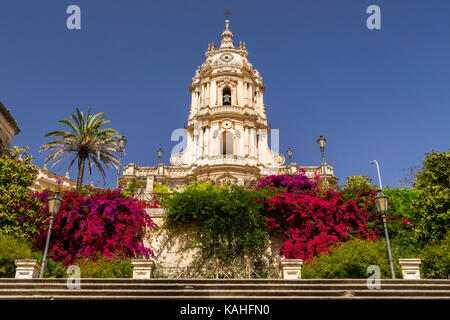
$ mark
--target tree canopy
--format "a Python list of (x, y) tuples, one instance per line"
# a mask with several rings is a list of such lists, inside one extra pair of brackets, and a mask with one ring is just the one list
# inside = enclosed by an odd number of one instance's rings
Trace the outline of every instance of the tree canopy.
[(95, 164), (105, 181), (105, 172), (101, 164), (102, 161), (107, 167), (113, 167), (117, 168), (118, 160), (114, 153), (119, 151), (117, 141), (113, 139), (120, 136), (115, 129), (101, 127), (111, 122), (104, 119), (104, 113), (90, 114), (90, 106), (86, 115), (76, 107), (76, 114), (71, 114), (71, 119), (62, 119), (57, 122), (67, 125), (72, 131), (55, 131), (49, 132), (44, 136), (56, 138), (53, 141), (41, 146), (41, 150), (54, 150), (46, 159), (46, 162), (53, 162), (53, 166), (60, 161), (66, 156), (70, 156), (71, 160), (69, 164), (68, 169), (77, 161), (78, 168), (77, 191), (81, 189), (85, 167), (85, 162), (88, 161), (88, 169), (91, 174), (91, 164)]

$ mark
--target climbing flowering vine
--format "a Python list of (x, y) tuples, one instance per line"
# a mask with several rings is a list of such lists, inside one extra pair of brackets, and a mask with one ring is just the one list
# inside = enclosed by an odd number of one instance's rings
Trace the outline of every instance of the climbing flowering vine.
[(339, 192), (329, 189), (324, 190), (317, 187), (321, 177), (316, 176), (313, 180), (308, 179), (303, 171), (301, 174), (292, 176), (280, 175), (270, 176), (263, 179), (257, 184), (256, 189), (269, 188), (270, 196), (264, 200), (267, 212), (267, 219), (266, 223), (271, 233), (279, 233), (285, 238), (279, 254), (289, 259), (297, 258), (307, 260), (315, 258), (319, 253), (328, 251), (333, 246), (353, 237), (368, 240), (376, 240), (381, 230), (377, 227), (380, 222), (373, 204), (373, 197), (376, 193), (372, 190), (366, 190), (364, 194), (353, 195), (347, 195), (349, 191), (344, 189)]
[[(156, 226), (145, 210), (148, 205), (144, 202), (128, 197), (124, 197), (119, 190), (108, 190), (86, 195), (78, 193), (80, 192), (63, 190), (61, 194), (63, 201), (61, 208), (55, 219), (52, 231), (49, 252), (50, 257), (56, 261), (62, 261), (64, 265), (69, 265), (77, 260), (98, 256), (110, 259), (116, 256), (131, 257), (149, 257), (154, 255), (152, 250), (144, 246), (143, 240), (147, 230)], [(48, 230), (48, 220), (39, 226), (40, 231), (34, 238), (34, 243), (37, 248), (43, 249)], [(44, 191), (33, 195), (45, 204), (40, 212), (41, 217), (49, 218), (47, 201), (50, 191)]]

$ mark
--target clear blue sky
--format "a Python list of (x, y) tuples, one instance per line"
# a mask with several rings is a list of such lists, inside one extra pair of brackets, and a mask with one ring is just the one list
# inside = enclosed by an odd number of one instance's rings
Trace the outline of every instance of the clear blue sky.
[[(38, 1), (2, 0), (0, 6), (0, 99), (17, 120), (21, 131), (13, 141), (13, 145), (28, 145), (37, 165), (43, 166), (46, 153), (39, 152), (39, 146), (51, 140), (43, 137), (46, 132), (65, 127), (56, 121), (68, 117), (77, 106), (84, 110), (91, 106), (94, 112), (104, 112), (111, 126), (128, 138), (124, 163), (134, 162), (139, 165), (154, 165), (157, 161), (156, 150), (161, 146), (165, 151), (163, 159), (167, 165), (170, 151), (176, 143), (170, 141), (171, 132), (186, 123), (190, 101), (189, 87), (195, 68), (203, 62), (208, 42), (218, 43), (224, 26), (224, 10), (232, 11), (230, 28), (234, 34), (234, 40), (246, 41), (250, 61), (260, 72), (266, 87), (265, 102), (271, 127), (280, 129), (280, 150), (284, 152), (290, 145), (294, 151), (294, 161), (300, 165), (319, 165), (320, 153), (316, 140), (322, 133), (327, 139), (326, 158), (343, 184), (350, 175), (368, 174), (377, 182), (376, 168), (368, 163), (375, 158), (380, 164), (383, 184), (394, 186), (405, 176), (403, 169), (421, 164), (425, 153), (433, 149), (448, 151), (450, 138), (450, 0), (415, 1), (411, 0), (381, 1), (371, 0), (259, 1), (164, 1), (42, 0)], [(366, 26), (366, 7), (375, 3), (381, 7), (381, 30), (368, 30)], [(67, 30), (66, 25), (66, 9), (71, 3), (81, 7), (81, 30)], [(106, 185), (114, 187), (116, 171), (109, 169)], [(68, 162), (53, 167), (54, 172), (64, 175)], [(77, 169), (72, 169), (70, 177), (75, 178)], [(96, 173), (93, 181), (100, 180)]]

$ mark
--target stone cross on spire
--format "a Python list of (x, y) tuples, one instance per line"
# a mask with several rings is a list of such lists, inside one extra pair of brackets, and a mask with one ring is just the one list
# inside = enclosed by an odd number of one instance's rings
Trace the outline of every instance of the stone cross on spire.
[(232, 13), (230, 10), (228, 10), (224, 12), (224, 14), (227, 19), (228, 20)]

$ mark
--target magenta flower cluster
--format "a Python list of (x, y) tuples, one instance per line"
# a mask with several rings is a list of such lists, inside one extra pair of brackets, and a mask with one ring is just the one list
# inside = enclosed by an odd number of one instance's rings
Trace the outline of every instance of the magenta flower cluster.
[(310, 190), (316, 190), (317, 188), (316, 184), (305, 176), (303, 168), (303, 172), (301, 174), (290, 176), (292, 175), (272, 175), (262, 179), (258, 183), (256, 188), (260, 189), (264, 187), (268, 187), (274, 190), (276, 189), (281, 191), (282, 190), (289, 193)]
[[(77, 192), (63, 190), (61, 194), (63, 201), (60, 211), (55, 218), (48, 255), (55, 261), (62, 261), (64, 265), (69, 265), (78, 260), (98, 256), (110, 259), (116, 256), (131, 257), (149, 257), (154, 255), (152, 250), (144, 246), (143, 241), (147, 229), (157, 227), (146, 212), (147, 203), (132, 198), (128, 198), (122, 195), (119, 190), (107, 190), (88, 195), (83, 195)], [(45, 245), (45, 241), (48, 231), (48, 220), (40, 225), (40, 232), (34, 238), (34, 243), (36, 247), (42, 250)], [(40, 213), (44, 217), (49, 218), (47, 201), (49, 194), (48, 190), (33, 195), (46, 205), (44, 205)]]
[[(352, 238), (357, 238), (376, 241), (380, 231), (377, 227), (380, 222), (377, 214), (373, 209), (373, 199), (375, 192), (371, 191), (358, 195), (356, 200), (346, 200), (342, 193), (330, 189), (322, 190), (318, 188), (316, 182), (309, 179), (303, 174), (293, 176), (279, 175), (270, 176), (261, 180), (256, 188), (268, 187), (272, 192), (268, 199), (264, 201), (268, 212), (267, 226), (271, 232), (281, 233), (284, 241), (279, 253), (289, 259), (302, 259), (308, 261), (317, 257), (320, 253), (325, 252), (335, 245)], [(315, 180), (320, 181), (320, 177), (316, 176)]]

